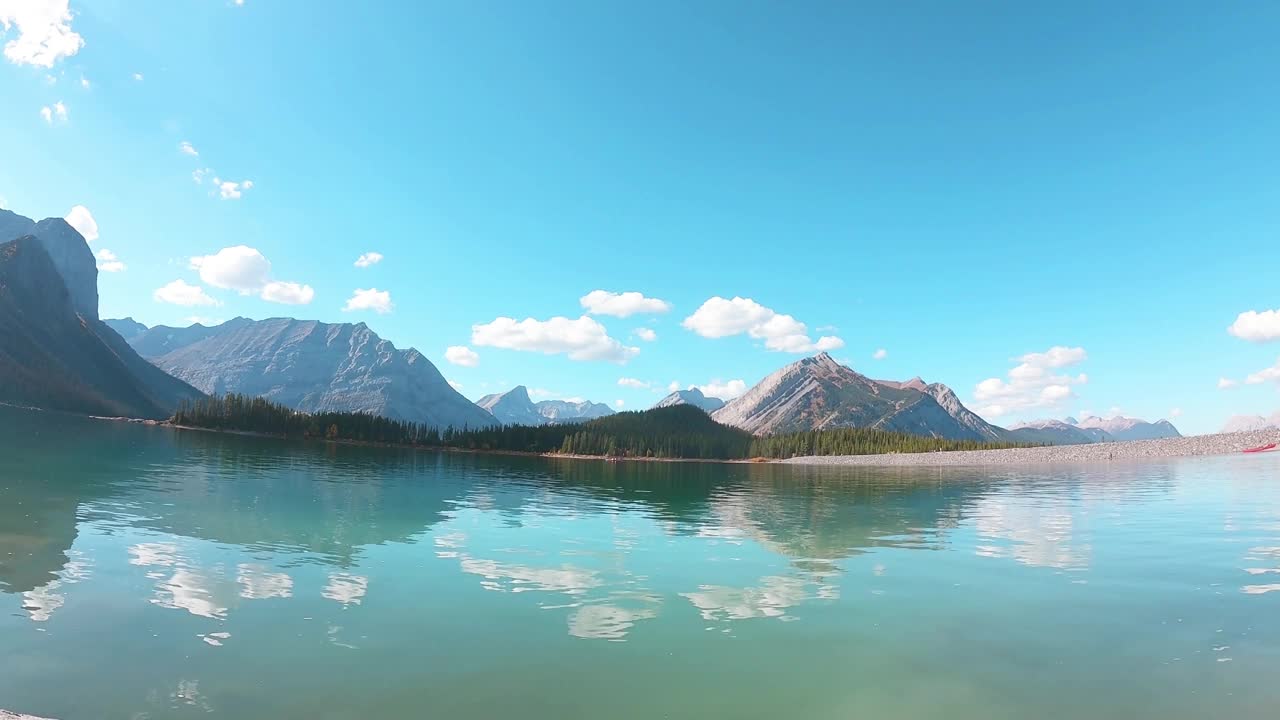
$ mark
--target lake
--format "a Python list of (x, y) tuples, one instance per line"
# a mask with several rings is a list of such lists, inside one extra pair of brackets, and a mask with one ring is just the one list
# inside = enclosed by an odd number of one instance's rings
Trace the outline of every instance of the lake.
[(1231, 457), (1078, 467), (920, 470), (576, 461), (329, 446), (166, 429), (0, 409), (0, 708), (65, 720), (131, 718), (948, 718), (1275, 718), (1280, 690), (1280, 457)]

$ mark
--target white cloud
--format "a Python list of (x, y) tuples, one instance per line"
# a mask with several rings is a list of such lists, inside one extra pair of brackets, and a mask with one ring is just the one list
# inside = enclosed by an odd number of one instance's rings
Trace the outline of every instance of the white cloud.
[(213, 306), (220, 305), (218, 301), (208, 295), (201, 287), (189, 284), (180, 279), (178, 279), (154, 291), (153, 298), (159, 302), (189, 307), (196, 306)]
[(217, 187), (220, 198), (224, 200), (228, 200), (239, 199), (243, 197), (243, 193), (253, 188), (255, 184), (250, 180), (244, 180), (239, 182), (223, 180), (218, 177), (213, 177), (213, 184)]
[(730, 400), (738, 397), (744, 394), (748, 388), (745, 382), (739, 379), (722, 382), (716, 379), (707, 384), (694, 386), (706, 396), (717, 398), (724, 400)]
[(143, 81), (144, 77), (142, 73), (138, 72), (134, 72), (132, 75), (132, 79), (139, 82)]
[(82, 205), (77, 205), (72, 207), (64, 219), (83, 236), (86, 241), (91, 243), (99, 239), (99, 226), (88, 208)]
[(68, 109), (62, 101), (58, 101), (51, 106), (45, 106), (41, 108), (40, 114), (46, 123), (51, 125), (57, 122), (60, 124), (67, 122), (69, 115)]
[(188, 141), (182, 141), (179, 145), (179, 149), (181, 153), (194, 157), (198, 157), (200, 152)]
[(822, 336), (815, 342), (809, 337), (807, 326), (790, 315), (780, 314), (747, 298), (735, 297), (729, 300), (717, 296), (709, 299), (692, 315), (685, 319), (681, 325), (706, 338), (721, 338), (745, 333), (753, 339), (764, 340), (766, 349), (780, 352), (803, 353), (832, 350), (842, 347), (844, 343), (840, 338), (832, 336)]
[(272, 264), (256, 249), (241, 245), (224, 248), (212, 255), (191, 257), (190, 267), (197, 270), (203, 282), (213, 287), (233, 290), (243, 295), (256, 295), (269, 302), (294, 305), (310, 304), (314, 297), (314, 290), (307, 284), (272, 280)]
[(617, 399), (614, 403), (614, 406), (619, 409), (623, 408), (625, 405), (625, 401), (621, 399)]
[(391, 312), (394, 308), (389, 291), (380, 291), (375, 288), (368, 289), (357, 289), (342, 308), (342, 312), (351, 312), (367, 310), (371, 310), (379, 314), (386, 314)]
[(681, 389), (681, 385), (679, 381), (674, 380), (668, 384), (667, 390), (670, 392), (675, 392)]
[(16, 27), (18, 35), (4, 45), (4, 55), (11, 63), (51, 68), (59, 60), (75, 55), (84, 45), (84, 39), (70, 27), (74, 19), (69, 7), (69, 0), (0, 0), (0, 25), (6, 34)]
[(1224, 377), (1220, 377), (1217, 383), (1218, 389), (1228, 389), (1233, 388), (1239, 384), (1235, 380)]
[(455, 365), (466, 367), (476, 367), (479, 363), (479, 355), (469, 347), (465, 346), (449, 346), (445, 352), (445, 357), (447, 361)]
[(633, 331), (633, 335), (646, 342), (653, 342), (657, 340), (657, 335), (655, 331), (649, 328), (638, 328)]
[(1026, 410), (1055, 407), (1074, 396), (1073, 386), (1088, 383), (1087, 374), (1072, 375), (1050, 372), (1076, 365), (1088, 359), (1084, 348), (1056, 346), (1043, 353), (1030, 353), (1017, 358), (1021, 363), (1008, 371), (1008, 381), (992, 377), (977, 384), (974, 391), (974, 397), (978, 404), (977, 413), (988, 418), (997, 418)]
[(1280, 340), (1280, 310), (1268, 310), (1260, 312), (1250, 310), (1239, 314), (1234, 323), (1228, 328), (1228, 332), (1235, 337), (1252, 342), (1268, 342)]
[(1183, 410), (1179, 407), (1174, 407), (1169, 412), (1169, 416), (1172, 418), (1180, 418), (1183, 414)]
[(636, 389), (650, 389), (653, 384), (634, 378), (623, 377), (618, 379), (617, 384), (618, 386)]
[(886, 349), (880, 348), (875, 351), (872, 356), (874, 360), (881, 360), (886, 358), (888, 354)]
[(353, 265), (356, 267), (361, 268), (365, 268), (381, 262), (384, 257), (381, 253), (375, 252), (369, 252), (360, 255)]
[(263, 286), (260, 296), (264, 301), (292, 305), (303, 305), (311, 303), (314, 298), (314, 291), (311, 286), (294, 282), (272, 281)]
[(1272, 366), (1247, 376), (1245, 380), (1246, 384), (1256, 385), (1274, 381), (1280, 384), (1280, 358), (1278, 358), (1276, 364)]
[(602, 290), (595, 290), (580, 298), (581, 305), (589, 314), (610, 316), (625, 318), (635, 314), (648, 313), (665, 313), (671, 309), (671, 304), (663, 300), (645, 297), (641, 292), (631, 292), (615, 293)]
[(111, 273), (126, 271), (127, 267), (113, 252), (104, 248), (94, 253), (97, 260), (97, 268), (101, 271)]
[(446, 380), (452, 388), (457, 391), (461, 391), (463, 388), (462, 384), (453, 380)]
[(198, 184), (203, 184), (205, 177), (209, 176), (213, 171), (209, 168), (198, 168), (192, 172), (193, 181)]
[(473, 325), (471, 342), (475, 345), (549, 354), (567, 354), (570, 359), (586, 361), (605, 361), (623, 364), (639, 353), (639, 348), (626, 346), (609, 336), (604, 326), (586, 314), (579, 318), (553, 317), (545, 321), (528, 318), (522, 321), (500, 316), (490, 323)]
[(189, 265), (198, 271), (202, 281), (213, 287), (235, 290), (244, 295), (253, 294), (260, 291), (270, 280), (272, 265), (258, 250), (242, 245), (222, 249), (213, 255), (192, 257)]
[(80, 79), (80, 84), (83, 89), (88, 90), (91, 88), (91, 82), (86, 78), (82, 76)]

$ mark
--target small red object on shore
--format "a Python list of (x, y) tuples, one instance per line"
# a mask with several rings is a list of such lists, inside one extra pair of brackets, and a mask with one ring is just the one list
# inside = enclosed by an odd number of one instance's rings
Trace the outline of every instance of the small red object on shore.
[(1241, 452), (1248, 453), (1257, 453), (1273, 451), (1277, 448), (1277, 443), (1271, 443), (1262, 446), (1246, 449)]

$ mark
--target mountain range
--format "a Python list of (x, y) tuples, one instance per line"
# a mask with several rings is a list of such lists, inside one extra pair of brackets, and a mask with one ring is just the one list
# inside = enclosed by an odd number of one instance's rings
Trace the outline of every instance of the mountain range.
[(655, 404), (653, 408), (669, 407), (680, 405), (691, 405), (708, 413), (712, 413), (722, 408), (727, 403), (719, 398), (706, 396), (697, 388), (690, 388), (686, 390), (678, 390), (671, 393)]
[(501, 424), (535, 426), (572, 422), (603, 417), (614, 414), (613, 410), (605, 404), (582, 401), (552, 400), (533, 402), (525, 386), (518, 386), (507, 392), (487, 395), (478, 400), (476, 405), (488, 412)]
[(84, 238), (63, 219), (51, 218), (38, 223), (9, 211), (0, 211), (0, 327), (0, 402), (82, 413), (162, 419), (170, 416), (181, 400), (201, 397), (200, 391), (168, 375), (139, 357), (118, 333), (98, 318), (97, 263)]
[(942, 384), (931, 386), (918, 379), (902, 382), (873, 380), (836, 361), (826, 352), (791, 364), (770, 375), (744, 394), (713, 413), (713, 419), (758, 435), (846, 427), (872, 428), (949, 439), (987, 441), (1005, 438), (1005, 431), (984, 421), (962, 405), (951, 390)]
[[(438, 427), (475, 428), (496, 424), (493, 417), (458, 393), (431, 362), (415, 349), (400, 350), (363, 324), (332, 324), (281, 317), (258, 321), (237, 317), (213, 328), (198, 324), (185, 328), (158, 326), (130, 336), (129, 345), (159, 368), (209, 394), (237, 393), (258, 396), (307, 412), (364, 412)], [(112, 321), (119, 328), (125, 321)]]
[(1009, 431), (1012, 437), (1018, 441), (1058, 445), (1156, 439), (1181, 437), (1179, 431), (1167, 420), (1152, 422), (1117, 415), (1109, 418), (1092, 416), (1079, 420), (1069, 417), (1064, 420), (1050, 419), (1027, 422), (1012, 427)]
[(1267, 417), (1259, 415), (1240, 415), (1232, 416), (1224, 425), (1221, 432), (1228, 433), (1250, 431), (1271, 428), (1280, 428), (1280, 410)]

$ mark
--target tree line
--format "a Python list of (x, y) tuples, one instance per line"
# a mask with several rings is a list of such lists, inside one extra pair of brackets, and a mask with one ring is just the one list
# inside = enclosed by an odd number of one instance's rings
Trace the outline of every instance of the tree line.
[(233, 393), (183, 402), (171, 419), (175, 425), (261, 433), (277, 436), (471, 450), (671, 459), (715, 459), (784, 458), (811, 455), (847, 455), (989, 449), (1027, 446), (1022, 444), (950, 440), (863, 428), (844, 428), (756, 437), (740, 429), (718, 424), (701, 410), (687, 405), (616, 414), (583, 422), (533, 426), (496, 426), (476, 428), (438, 428), (425, 424), (386, 418), (370, 413), (336, 412), (305, 413), (262, 398)]

